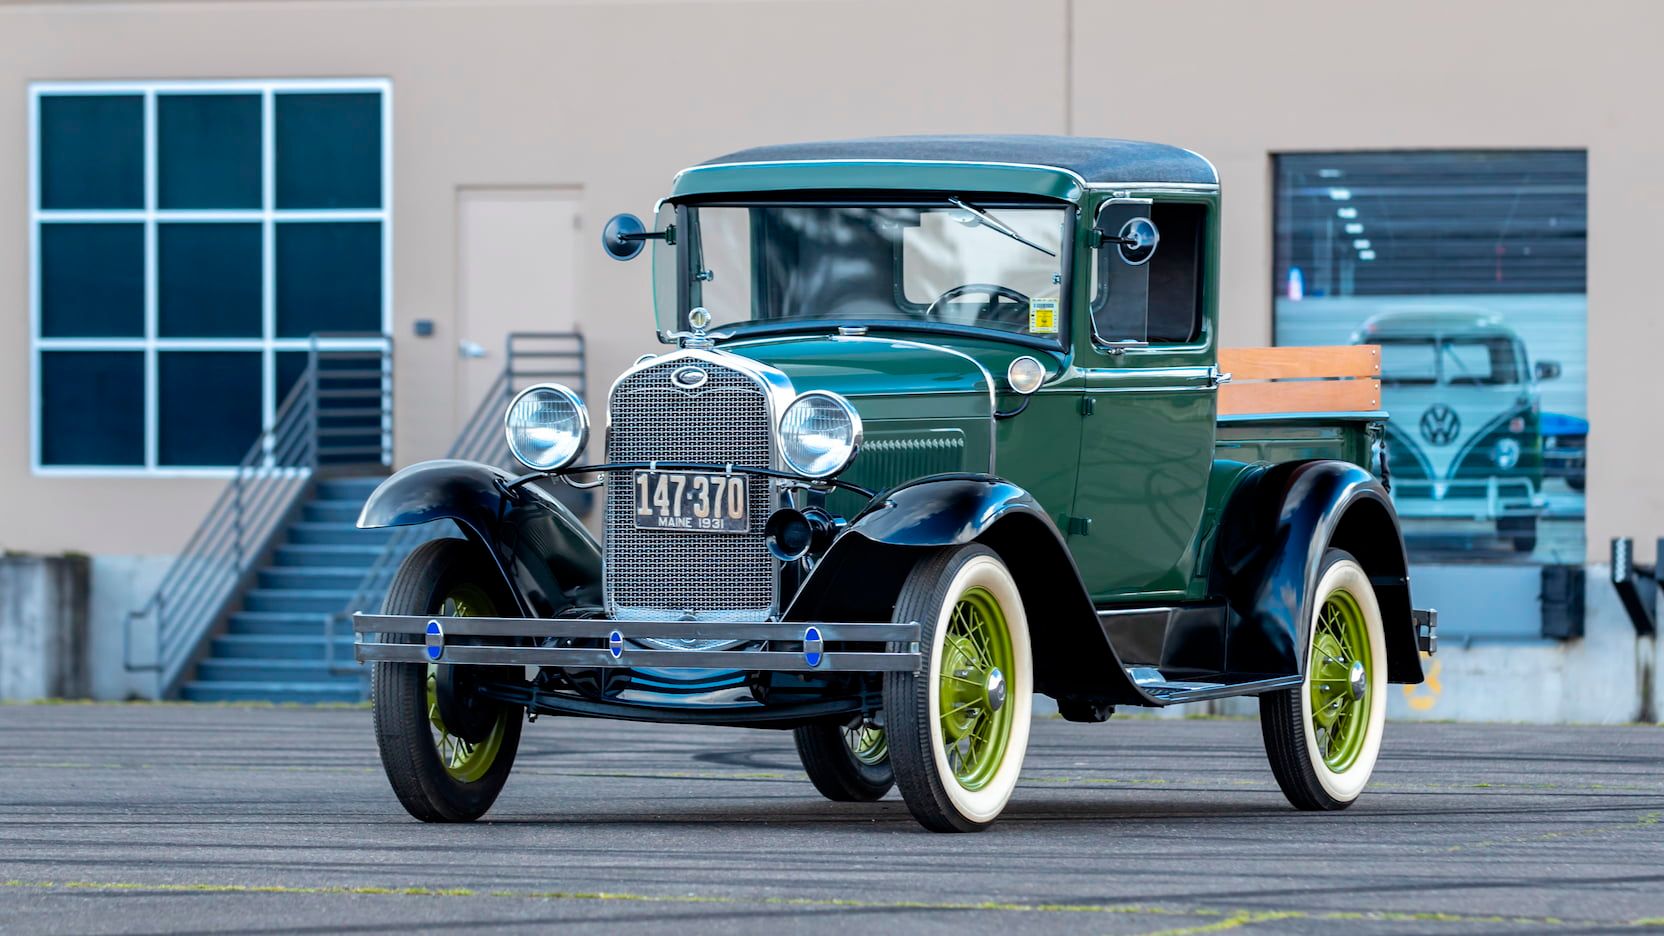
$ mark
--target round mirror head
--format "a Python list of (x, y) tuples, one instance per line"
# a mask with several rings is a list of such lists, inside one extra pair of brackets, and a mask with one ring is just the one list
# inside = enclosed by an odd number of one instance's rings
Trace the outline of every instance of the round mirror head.
[(1122, 227), (1118, 235), (1121, 240), (1119, 250), (1122, 260), (1129, 265), (1137, 266), (1146, 263), (1153, 255), (1159, 243), (1159, 232), (1155, 225), (1147, 218), (1140, 217), (1128, 220)]
[(604, 226), (601, 236), (602, 245), (606, 253), (615, 260), (624, 261), (632, 259), (641, 253), (646, 242), (639, 238), (628, 238), (624, 235), (638, 235), (646, 233), (646, 229), (642, 221), (632, 214), (623, 213), (613, 216)]

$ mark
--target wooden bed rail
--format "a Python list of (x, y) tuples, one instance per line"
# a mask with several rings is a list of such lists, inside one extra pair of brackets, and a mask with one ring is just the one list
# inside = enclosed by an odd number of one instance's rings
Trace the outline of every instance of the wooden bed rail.
[(1380, 347), (1375, 345), (1231, 348), (1219, 351), (1219, 371), (1230, 374), (1232, 380), (1219, 388), (1218, 411), (1220, 416), (1289, 413), (1371, 411), (1380, 410)]

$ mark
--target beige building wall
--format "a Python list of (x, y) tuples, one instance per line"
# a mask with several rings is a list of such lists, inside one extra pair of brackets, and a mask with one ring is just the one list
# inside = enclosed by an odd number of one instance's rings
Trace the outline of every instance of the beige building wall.
[[(1608, 536), (1664, 534), (1663, 444), (1653, 427), (1664, 393), (1650, 371), (1664, 332), (1653, 296), (1659, 276), (1654, 216), (1664, 204), (1655, 90), (1664, 72), (1650, 46), (1664, 31), (1664, 5), (1641, 0), (1564, 5), (1547, 0), (1403, 0), (1393, 3), (1065, 0), (1010, 2), (386, 2), (347, 0), (0, 3), (0, 162), (0, 346), (13, 349), (0, 384), (0, 549), (146, 554), (176, 551), (218, 489), (219, 482), (186, 479), (33, 477), (29, 468), (27, 83), (42, 80), (386, 77), (392, 84), (396, 445), (400, 464), (441, 453), (456, 423), (459, 189), (572, 189), (580, 207), (575, 320), (590, 340), (592, 392), (654, 343), (647, 263), (614, 264), (595, 247), (601, 223), (616, 210), (646, 215), (677, 169), (720, 152), (758, 143), (867, 134), (930, 132), (1066, 132), (1163, 140), (1198, 149), (1218, 164), (1225, 186), (1224, 335), (1233, 345), (1271, 340), (1270, 153), (1359, 148), (1545, 147), (1589, 149), (1589, 291), (1591, 450), (1588, 541), (1591, 558), (1603, 558)], [(423, 317), (437, 322), (434, 338), (414, 338), (410, 323)]]
[(1656, 372), (1664, 335), (1658, 214), (1664, 210), (1664, 137), (1657, 92), (1664, 79), (1657, 43), (1664, 34), (1664, 2), (1607, 0), (1572, 4), (1526, 0), (1410, 0), (1365, 4), (1299, 0), (1247, 4), (1226, 0), (1182, 0), (1138, 5), (1077, 2), (1072, 29), (1071, 132), (1170, 140), (1204, 153), (1217, 165), (1224, 185), (1223, 337), (1227, 344), (1261, 344), (1272, 339), (1272, 153), (1356, 149), (1487, 148), (1580, 148), (1588, 150), (1588, 402), (1591, 419), (1586, 546), (1590, 561), (1605, 561), (1611, 536), (1634, 536), (1641, 554), (1650, 558), (1655, 538), (1664, 535), (1664, 435), (1658, 428), (1664, 392)]

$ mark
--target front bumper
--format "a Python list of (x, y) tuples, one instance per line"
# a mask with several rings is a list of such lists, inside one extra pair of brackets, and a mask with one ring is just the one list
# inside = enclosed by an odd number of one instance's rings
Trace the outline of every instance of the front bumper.
[(1485, 520), (1507, 516), (1538, 516), (1546, 510), (1546, 500), (1530, 480), (1519, 478), (1494, 477), (1439, 482), (1394, 480), (1392, 492), (1396, 511), (1400, 517)]
[[(671, 621), (616, 621), (605, 619), (552, 619), (376, 615), (354, 614), (355, 658), (360, 662), (441, 663), (463, 665), (526, 665), (577, 669), (714, 668), (745, 671), (812, 673), (851, 672), (919, 672), (919, 623), (739, 623)], [(669, 650), (645, 648), (636, 643), (643, 638), (663, 640), (715, 640), (743, 642), (744, 648), (717, 650)], [(393, 634), (419, 636), (423, 642), (384, 642), (373, 637)], [(901, 647), (895, 650), (844, 649), (848, 645)]]

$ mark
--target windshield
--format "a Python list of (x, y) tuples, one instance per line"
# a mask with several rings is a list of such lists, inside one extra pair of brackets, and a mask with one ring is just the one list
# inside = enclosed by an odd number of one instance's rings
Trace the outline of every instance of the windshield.
[(655, 302), (660, 332), (686, 332), (687, 310), (703, 305), (713, 316), (708, 330), (738, 333), (765, 323), (817, 322), (878, 325), (895, 322), (985, 328), (1057, 342), (1063, 330), (1061, 301), (1068, 209), (944, 198), (940, 206), (770, 205), (664, 206), (657, 226), (675, 225), (674, 244), (655, 243)]
[(1382, 340), (1382, 378), (1385, 383), (1395, 385), (1508, 385), (1522, 382), (1520, 360), (1515, 343), (1508, 338), (1409, 340)]

